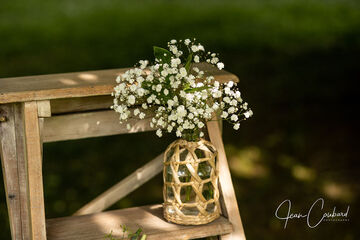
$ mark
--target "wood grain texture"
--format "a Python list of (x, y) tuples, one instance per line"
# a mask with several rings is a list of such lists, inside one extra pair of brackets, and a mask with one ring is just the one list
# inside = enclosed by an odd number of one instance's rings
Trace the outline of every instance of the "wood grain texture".
[(123, 73), (126, 69), (113, 69), (111, 70), (91, 71), (70, 73), (54, 74), (45, 75), (10, 78), (6, 78), (0, 79), (0, 103), (15, 102), (20, 102), (36, 100), (44, 100), (61, 98), (90, 96), (103, 95), (107, 95), (112, 93), (115, 82), (116, 75)]
[(134, 231), (140, 227), (147, 236), (147, 240), (158, 240), (163, 239), (170, 240), (191, 239), (230, 233), (232, 230), (232, 226), (226, 218), (222, 217), (208, 224), (197, 226), (188, 226), (173, 224), (165, 221), (162, 215), (163, 209), (161, 205), (152, 205), (105, 212), (94, 214), (53, 219), (47, 220), (47, 235), (49, 240), (100, 240), (104, 239), (104, 235), (113, 231), (113, 235), (118, 238), (122, 236), (121, 232), (120, 225), (125, 225)]
[(40, 145), (41, 149), (42, 161), (43, 159), (43, 141), (44, 143), (43, 139), (44, 125), (44, 119), (43, 117), (39, 117), (38, 120), (39, 124), (40, 138)]
[(14, 105), (15, 109), (15, 120), (16, 146), (18, 166), (18, 178), (20, 190), (20, 199), (21, 211), (22, 221), (21, 219), (22, 228), (23, 240), (27, 239), (31, 239), (31, 229), (30, 214), (28, 181), (27, 168), (26, 149), (25, 142), (24, 109), (24, 103), (17, 103)]
[[(0, 103), (23, 102), (27, 101), (42, 100), (76, 97), (96, 96), (103, 95), (108, 95), (112, 92), (116, 82), (115, 83), (116, 76), (125, 72), (129, 68), (124, 68), (122, 69), (115, 69), (95, 71), (91, 71), (68, 73), (33, 76), (10, 78), (4, 78), (0, 79)], [(212, 74), (218, 82), (231, 81), (239, 81), (236, 76), (225, 71), (220, 71), (215, 68), (209, 68), (206, 64), (199, 67), (205, 70)]]
[[(50, 117), (51, 118), (44, 118), (44, 123), (43, 142), (52, 142), (57, 141), (79, 139), (93, 137), (105, 136), (128, 133), (133, 133), (153, 130), (150, 126), (150, 117), (154, 114), (147, 110), (145, 119), (139, 120), (136, 118), (131, 118), (124, 124), (119, 124), (119, 114), (112, 110), (108, 110), (106, 111), (97, 111), (93, 112), (69, 114)], [(129, 130), (125, 127), (128, 122), (133, 127)]]
[(104, 96), (79, 97), (73, 98), (55, 99), (51, 100), (51, 110), (52, 114), (74, 113), (78, 112), (82, 112), (96, 110), (108, 110), (113, 104), (113, 97), (110, 95), (106, 95)]
[(211, 141), (216, 148), (218, 152), (219, 181), (219, 184), (222, 197), (220, 200), (222, 204), (222, 212), (229, 220), (233, 224), (234, 230), (231, 234), (220, 236), (220, 239), (225, 240), (246, 240), (245, 235), (239, 211), (235, 193), (227, 160), (223, 143), (220, 129), (219, 125), (217, 121), (208, 121), (207, 125), (209, 136)]
[(6, 116), (7, 121), (3, 122), (0, 122), (0, 148), (2, 167), (5, 188), (6, 198), (7, 205), (10, 225), (11, 235), (13, 240), (18, 240), (22, 239), (22, 232), (20, 196), (20, 191), (18, 169), (16, 148), (15, 125), (15, 120), (14, 105), (0, 105), (0, 113), (2, 116)]
[(43, 187), (42, 168), (42, 159), (41, 146), (37, 103), (34, 101), (30, 102), (25, 102), (24, 105), (25, 139), (27, 158), (28, 181), (29, 191), (28, 190), (29, 198), (30, 213), (31, 229), (31, 233), (32, 239), (41, 240), (46, 240), (45, 216), (44, 199)]
[(163, 154), (161, 154), (149, 162), (115, 185), (106, 191), (77, 211), (74, 215), (82, 215), (101, 212), (109, 207), (127, 195), (135, 190), (153, 177), (160, 173), (162, 169), (163, 161)]

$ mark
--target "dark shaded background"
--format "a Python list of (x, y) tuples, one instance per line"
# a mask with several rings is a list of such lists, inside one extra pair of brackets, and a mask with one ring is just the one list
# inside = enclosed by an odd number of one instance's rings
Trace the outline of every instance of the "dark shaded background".
[[(152, 59), (152, 45), (165, 46), (168, 40), (195, 37), (211, 51), (219, 52), (227, 70), (238, 75), (243, 95), (250, 104), (255, 114), (251, 120), (243, 123), (239, 132), (232, 131), (231, 126), (225, 125), (224, 140), (247, 239), (359, 239), (359, 183), (358, 110), (358, 83), (360, 70), (360, 2), (341, 0), (316, 1), (287, 0), (223, 1), (146, 1), (86, 0), (72, 1), (16, 0), (8, 1), (0, 0), (0, 77), (5, 77), (125, 67), (131, 66), (140, 59)], [(152, 133), (145, 133), (48, 144), (44, 147), (44, 181), (47, 218), (70, 215), (84, 204), (163, 151), (174, 138), (170, 136), (159, 139)], [(314, 229), (308, 228), (304, 220), (292, 220), (284, 230), (283, 223), (273, 216), (278, 204), (286, 199), (291, 199), (294, 211), (306, 212), (314, 201), (320, 197), (325, 199), (325, 210), (331, 211), (334, 205), (340, 211), (350, 205), (350, 222), (324, 223)], [(115, 208), (162, 202), (161, 177), (159, 176), (116, 204)], [(0, 186), (0, 239), (10, 239), (7, 216), (4, 189)]]

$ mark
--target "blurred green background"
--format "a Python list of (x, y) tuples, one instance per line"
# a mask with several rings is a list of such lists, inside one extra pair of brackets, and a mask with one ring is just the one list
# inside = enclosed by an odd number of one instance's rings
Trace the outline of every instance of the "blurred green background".
[[(140, 59), (152, 59), (152, 45), (165, 46), (168, 40), (195, 37), (209, 50), (219, 53), (226, 69), (238, 75), (243, 96), (250, 104), (254, 112), (253, 118), (243, 123), (239, 132), (234, 132), (228, 124), (224, 126), (224, 140), (245, 231), (248, 239), (360, 239), (359, 225), (359, 170), (358, 109), (358, 83), (360, 74), (360, 2), (343, 0), (321, 0), (187, 1), (164, 1), (69, 0), (55, 1), (33, 0), (0, 0), (0, 77), (5, 77), (127, 67), (132, 66)], [(159, 139), (152, 133), (144, 133), (47, 144), (44, 147), (44, 180), (46, 207), (46, 214), (49, 218), (70, 215), (84, 204), (163, 151), (175, 137), (169, 136)], [(278, 205), (287, 198), (293, 202), (293, 211), (306, 212), (314, 201), (320, 197), (325, 199), (324, 209), (330, 211), (335, 205), (338, 211), (343, 210), (350, 204), (350, 222), (325, 222), (313, 230), (307, 227), (305, 219), (289, 221), (287, 228), (283, 230), (283, 222), (275, 218), (274, 213)], [(145, 185), (116, 204), (113, 208), (118, 208), (162, 202), (162, 179), (158, 176)], [(1, 181), (0, 194), (0, 239), (10, 239), (4, 189)]]

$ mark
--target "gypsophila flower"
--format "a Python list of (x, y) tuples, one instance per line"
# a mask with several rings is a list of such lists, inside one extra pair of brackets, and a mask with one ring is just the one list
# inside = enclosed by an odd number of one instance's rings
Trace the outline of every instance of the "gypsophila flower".
[(156, 91), (159, 92), (161, 91), (162, 87), (161, 83), (160, 85), (159, 83), (156, 87)]
[(222, 70), (224, 68), (224, 64), (222, 62), (218, 62), (220, 63), (217, 63), (217, 66), (219, 70)]
[[(217, 53), (205, 52), (205, 47), (194, 39), (187, 39), (183, 41), (172, 40), (168, 42), (168, 50), (154, 46), (155, 63), (151, 64), (148, 60), (140, 60), (135, 68), (128, 70), (116, 78), (116, 85), (112, 94), (114, 98), (112, 109), (118, 113), (120, 122), (125, 122), (133, 116), (143, 120), (146, 116), (144, 110), (150, 108), (155, 114), (149, 118), (150, 127), (156, 129), (156, 135), (160, 137), (166, 132), (175, 132), (176, 136), (192, 140), (197, 139), (204, 136), (203, 130), (206, 122), (212, 119), (215, 113), (232, 124), (234, 129), (238, 130), (240, 126), (240, 121), (245, 120), (253, 115), (251, 110), (243, 100), (235, 82), (220, 83), (198, 64), (205, 62), (221, 70), (224, 66)], [(130, 123), (125, 128), (131, 129)]]
[(183, 67), (181, 68), (180, 69), (180, 73), (181, 77), (186, 77), (187, 73), (186, 69)]
[(234, 114), (233, 114), (230, 119), (232, 120), (230, 121), (237, 121), (238, 120), (238, 116)]
[(174, 127), (170, 125), (167, 127), (167, 131), (170, 132), (171, 132), (173, 128)]
[(133, 113), (136, 117), (140, 112), (140, 110), (139, 109), (135, 109)]
[(162, 131), (163, 130), (159, 129), (156, 131), (156, 135), (160, 137), (162, 137)]
[(250, 118), (248, 117), (252, 116), (252, 114), (253, 114), (251, 110), (246, 112), (245, 111), (244, 115), (246, 118)]
[(131, 95), (128, 97), (128, 103), (131, 105), (135, 104), (135, 96)]
[(142, 113), (139, 114), (139, 117), (140, 119), (144, 119), (145, 115), (146, 114), (142, 112)]
[(226, 117), (227, 119), (228, 113), (224, 111), (223, 113), (222, 111), (221, 117), (225, 119)]
[(140, 67), (141, 69), (145, 69), (147, 66), (149, 62), (146, 60), (140, 60), (139, 63), (140, 63)]
[(197, 52), (199, 50), (198, 47), (199, 46), (193, 45), (191, 48), (191, 49), (193, 52)]
[(198, 55), (195, 55), (194, 60), (195, 63), (199, 63), (200, 59)]

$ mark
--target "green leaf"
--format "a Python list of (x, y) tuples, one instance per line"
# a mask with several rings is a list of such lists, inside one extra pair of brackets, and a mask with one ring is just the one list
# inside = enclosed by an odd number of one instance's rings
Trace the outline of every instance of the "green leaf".
[(204, 90), (206, 89), (210, 89), (212, 87), (208, 86), (203, 86), (201, 87), (193, 88), (185, 89), (184, 91), (187, 93), (191, 93)]
[(186, 71), (189, 72), (192, 60), (193, 53), (192, 53), (188, 56), (185, 66)]
[(166, 49), (159, 47), (155, 46), (153, 47), (154, 51), (154, 54), (155, 58), (159, 60), (162, 63), (166, 63), (170, 64), (171, 62), (171, 57), (174, 55), (171, 52)]
[(139, 227), (136, 232), (129, 235), (130, 239), (133, 240), (138, 240), (142, 231), (141, 227), (140, 229)]
[(186, 90), (190, 88), (190, 83), (186, 82), (184, 85), (183, 89), (186, 91)]

